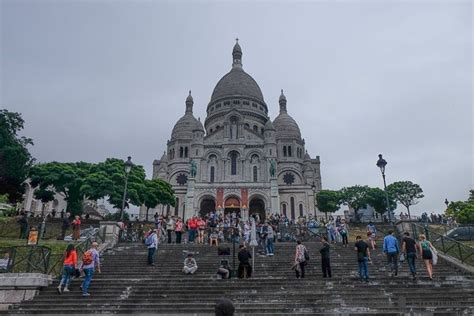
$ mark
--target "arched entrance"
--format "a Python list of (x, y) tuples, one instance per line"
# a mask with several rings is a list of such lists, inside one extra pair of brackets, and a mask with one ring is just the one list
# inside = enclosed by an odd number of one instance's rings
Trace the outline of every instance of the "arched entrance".
[(224, 207), (224, 212), (225, 214), (229, 214), (234, 212), (238, 214), (240, 214), (240, 199), (237, 197), (229, 197), (225, 200)]
[(202, 217), (207, 215), (209, 213), (215, 211), (216, 205), (215, 200), (213, 197), (209, 196), (207, 197), (205, 197), (201, 200), (200, 207), (199, 215)]
[(250, 200), (249, 207), (249, 216), (251, 216), (254, 214), (258, 214), (260, 218), (260, 220), (265, 220), (266, 216), (265, 211), (265, 203), (262, 198), (255, 197)]

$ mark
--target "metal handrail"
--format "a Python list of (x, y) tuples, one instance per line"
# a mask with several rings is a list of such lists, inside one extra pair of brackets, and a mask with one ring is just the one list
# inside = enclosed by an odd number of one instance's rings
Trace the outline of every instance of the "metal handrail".
[(426, 238), (430, 241), (437, 250), (440, 251), (446, 255), (453, 257), (459, 260), (463, 263), (469, 264), (474, 266), (474, 248), (460, 242), (444, 235), (436, 232), (430, 229), (428, 225), (423, 226), (416, 223), (411, 223), (412, 226), (413, 238), (418, 239), (420, 233), (425, 234)]

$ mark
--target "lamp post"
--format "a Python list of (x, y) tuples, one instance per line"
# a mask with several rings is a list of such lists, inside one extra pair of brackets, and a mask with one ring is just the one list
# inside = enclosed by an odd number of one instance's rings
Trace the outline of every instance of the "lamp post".
[(382, 154), (379, 154), (378, 156), (379, 158), (376, 164), (380, 169), (382, 174), (384, 184), (384, 188), (386, 200), (386, 204), (388, 213), (388, 218), (390, 223), (392, 223), (391, 211), (390, 208), (388, 195), (386, 183), (385, 174), (385, 166), (387, 165), (387, 161), (386, 160), (382, 158)]
[(128, 180), (129, 174), (133, 166), (133, 164), (131, 160), (131, 157), (129, 156), (127, 161), (124, 164), (125, 174), (125, 181), (124, 192), (122, 201), (122, 205), (120, 217), (120, 220), (123, 221), (125, 204), (127, 192)]

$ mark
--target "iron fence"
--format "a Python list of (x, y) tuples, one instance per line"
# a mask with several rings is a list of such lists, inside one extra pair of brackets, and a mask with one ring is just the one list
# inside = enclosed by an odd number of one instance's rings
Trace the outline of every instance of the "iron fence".
[(469, 264), (474, 266), (474, 248), (453, 239), (448, 237), (441, 233), (434, 231), (427, 225), (423, 226), (416, 223), (412, 223), (412, 230), (414, 238), (418, 239), (420, 234), (424, 234), (426, 237), (438, 251), (455, 258), (459, 260), (463, 263)]

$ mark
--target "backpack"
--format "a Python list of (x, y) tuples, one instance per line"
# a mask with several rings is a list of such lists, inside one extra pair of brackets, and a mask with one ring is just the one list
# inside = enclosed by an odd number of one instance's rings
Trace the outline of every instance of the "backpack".
[(85, 252), (82, 257), (82, 261), (83, 265), (88, 265), (92, 263), (93, 261), (93, 256), (92, 251), (89, 250)]
[(308, 248), (304, 248), (304, 257), (305, 261), (309, 261), (310, 259), (309, 253), (307, 249)]
[(150, 234), (150, 235), (146, 237), (145, 242), (145, 246), (151, 246), (153, 243), (153, 239), (154, 233)]

